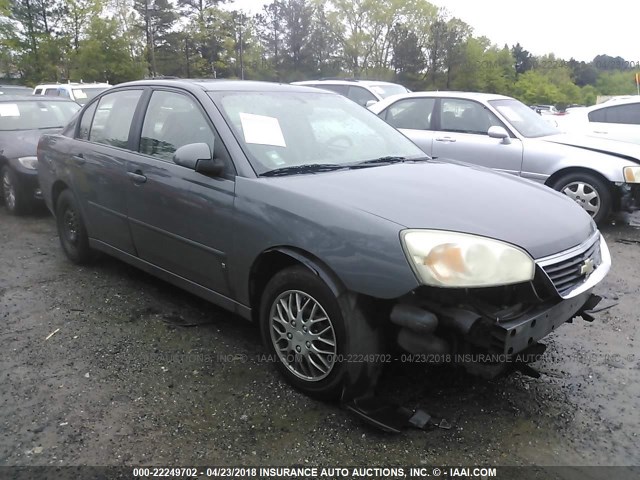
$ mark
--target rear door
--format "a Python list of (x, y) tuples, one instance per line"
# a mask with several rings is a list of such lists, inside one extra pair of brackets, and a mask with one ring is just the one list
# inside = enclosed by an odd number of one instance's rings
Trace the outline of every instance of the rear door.
[(414, 142), (428, 155), (432, 155), (435, 119), (434, 114), (436, 102), (436, 98), (426, 97), (413, 97), (400, 100), (392, 104), (378, 115), (392, 126), (398, 129)]
[(89, 236), (112, 247), (130, 254), (136, 254), (128, 227), (126, 200), (126, 192), (129, 182), (126, 173), (126, 164), (134, 155), (130, 147), (130, 133), (133, 118), (144, 89), (125, 89), (105, 95), (91, 105), (83, 112), (75, 141), (72, 146), (70, 154), (71, 160), (72, 180), (86, 219)]
[[(234, 228), (233, 212), (235, 185), (235, 172), (228, 153), (206, 113), (196, 98), (181, 90), (157, 89), (151, 95), (138, 132), (138, 154), (127, 162), (127, 195), (129, 218), (133, 238), (139, 257), (148, 262), (225, 296), (229, 294), (226, 271), (226, 261)], [(222, 177), (211, 177), (174, 163), (171, 158), (178, 147), (193, 143), (207, 143), (216, 158), (226, 161), (227, 170)]]
[(520, 175), (523, 158), (523, 146), (521, 141), (513, 135), (506, 141), (490, 137), (487, 132), (491, 126), (499, 126), (509, 130), (486, 106), (473, 100), (456, 98), (441, 98), (438, 107), (438, 131), (434, 136), (432, 155), (438, 157), (466, 162), (514, 174)]

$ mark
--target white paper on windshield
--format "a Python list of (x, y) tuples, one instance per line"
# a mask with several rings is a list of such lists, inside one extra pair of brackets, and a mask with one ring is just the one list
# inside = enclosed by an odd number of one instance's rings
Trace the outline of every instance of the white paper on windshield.
[(373, 86), (372, 85), (371, 90), (380, 95), (384, 94), (384, 89), (378, 86)]
[(287, 147), (277, 118), (240, 112), (239, 114), (246, 143), (285, 147)]
[(74, 94), (77, 99), (83, 99), (87, 98), (87, 94), (82, 90), (74, 90)]
[(518, 122), (522, 121), (522, 117), (514, 110), (510, 107), (506, 106), (500, 106), (499, 110), (509, 121), (514, 122)]
[(17, 104), (4, 103), (0, 103), (0, 116), (5, 117), (18, 117), (20, 116), (20, 112)]

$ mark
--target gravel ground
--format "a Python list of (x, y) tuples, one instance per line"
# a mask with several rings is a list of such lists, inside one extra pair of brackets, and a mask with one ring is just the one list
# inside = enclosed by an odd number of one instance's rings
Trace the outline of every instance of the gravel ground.
[(409, 430), (399, 435), (383, 434), (364, 424), (339, 406), (308, 399), (282, 382), (270, 364), (259, 361), (262, 350), (257, 329), (242, 320), (114, 259), (104, 258), (90, 267), (77, 267), (66, 260), (59, 246), (53, 219), (46, 213), (20, 218), (10, 217), (0, 208), (0, 339), (3, 348), (0, 363), (0, 466), (31, 465), (400, 465), (640, 465), (640, 358), (638, 320), (640, 230), (622, 221), (604, 229), (615, 265), (597, 292), (618, 305), (598, 315), (593, 324), (579, 320), (549, 336), (546, 357), (537, 365), (543, 376), (536, 380), (519, 374), (491, 381), (474, 378), (451, 368), (393, 367), (383, 376), (383, 389), (405, 405), (418, 406), (451, 422), (452, 429)]

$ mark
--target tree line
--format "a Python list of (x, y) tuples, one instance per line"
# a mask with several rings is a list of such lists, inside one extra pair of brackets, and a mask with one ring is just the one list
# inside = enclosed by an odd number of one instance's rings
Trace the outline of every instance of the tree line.
[(129, 80), (161, 76), (251, 79), (286, 82), (298, 80), (337, 77), (386, 80), (401, 83), (413, 90), (451, 89), (499, 93), (513, 96), (528, 104), (594, 104), (598, 95), (635, 94), (635, 72), (640, 71), (640, 65), (619, 57), (599, 55), (590, 62), (559, 59), (552, 55), (534, 56), (519, 44), (499, 46), (482, 36), (476, 36), (470, 25), (425, 0), (274, 0), (253, 16), (231, 8), (222, 0), (0, 0), (0, 77), (31, 85), (42, 82), (71, 81), (107, 81), (114, 84)]

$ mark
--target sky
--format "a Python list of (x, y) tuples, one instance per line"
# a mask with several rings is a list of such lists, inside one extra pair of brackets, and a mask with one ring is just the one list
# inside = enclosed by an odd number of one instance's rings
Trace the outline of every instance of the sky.
[[(506, 43), (510, 46), (519, 43), (534, 55), (553, 53), (559, 58), (568, 60), (572, 57), (578, 60), (590, 61), (598, 54), (624, 57), (628, 61), (640, 65), (640, 42), (637, 37), (640, 32), (640, 2), (636, 0), (611, 0), (592, 2), (561, 0), (430, 0), (434, 5), (445, 8), (454, 16), (458, 17), (473, 27), (475, 36), (486, 36), (493, 42), (501, 46)], [(230, 4), (251, 14), (259, 11), (266, 2), (262, 0), (236, 0)]]

